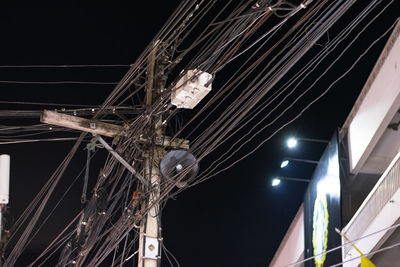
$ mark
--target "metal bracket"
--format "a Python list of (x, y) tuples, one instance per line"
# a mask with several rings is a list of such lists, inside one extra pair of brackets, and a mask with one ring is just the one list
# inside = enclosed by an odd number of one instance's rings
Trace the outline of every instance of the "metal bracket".
[[(170, 147), (175, 149), (179, 148), (184, 149), (189, 149), (189, 141), (187, 140), (176, 138), (172, 139), (172, 138), (168, 136), (163, 135), (161, 136), (156, 136), (154, 140), (155, 144), (156, 145), (166, 147)], [(142, 136), (139, 137), (139, 142), (150, 144), (151, 144), (152, 141), (149, 139)]]
[(107, 150), (126, 168), (129, 171), (138, 179), (144, 184), (147, 186), (149, 186), (149, 182), (138, 172), (128, 163), (115, 151), (106, 143), (104, 139), (97, 135), (98, 140), (104, 147)]

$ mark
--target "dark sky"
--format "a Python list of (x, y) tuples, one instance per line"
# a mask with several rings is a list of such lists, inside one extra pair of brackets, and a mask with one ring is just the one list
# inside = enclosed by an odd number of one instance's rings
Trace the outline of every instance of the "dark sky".
[[(347, 76), (333, 87), (329, 93), (313, 106), (299, 119), (280, 132), (253, 154), (231, 169), (208, 181), (181, 193), (175, 201), (170, 199), (162, 214), (164, 244), (179, 261), (181, 266), (266, 266), (272, 258), (301, 203), (307, 184), (283, 181), (279, 187), (271, 188), (270, 179), (275, 175), (309, 178), (314, 166), (295, 162), (286, 170), (279, 170), (281, 158), (288, 157), (318, 160), (325, 146), (317, 143), (300, 143), (295, 152), (287, 150), (284, 143), (287, 137), (292, 135), (329, 140), (336, 128), (341, 126), (368, 76), (387, 38), (383, 39), (360, 62)], [(1, 8), (0, 13), (0, 65), (59, 64), (132, 64), (151, 40), (175, 8), (179, 1), (141, 1), (129, 7), (80, 8), (76, 7), (54, 8)], [(11, 224), (30, 202), (72, 146), (72, 142), (61, 143), (1, 145), (0, 153), (10, 153), (12, 162), (10, 208), (8, 219)], [(1, 100), (85, 104), (100, 104), (111, 91), (113, 86), (77, 85), (26, 85), (0, 84)], [(92, 69), (0, 69), (0, 80), (43, 81), (78, 80), (113, 82), (121, 79), (128, 68)], [(23, 266), (39, 253), (65, 224), (73, 218), (80, 207), (79, 199), (82, 186), (81, 180), (72, 187), (72, 193), (62, 204), (59, 212), (45, 225), (46, 231), (39, 234), (18, 264)], [(347, 69), (366, 47), (392, 24), (399, 13), (399, 1), (395, 1), (395, 5), (366, 32), (350, 51), (318, 86), (322, 90)], [(56, 194), (60, 194), (75, 177), (84, 165), (86, 155), (82, 147), (62, 181)], [(1, 119), (0, 125), (20, 125), (38, 123), (38, 120)], [(104, 161), (106, 152), (99, 152), (91, 172), (96, 173)], [(41, 108), (1, 104), (2, 109)], [(200, 163), (201, 168), (206, 167), (213, 159), (212, 155)], [(351, 17), (359, 11), (359, 6), (354, 7), (347, 17)], [(251, 142), (253, 146), (262, 140), (264, 136), (258, 136)], [(294, 110), (284, 120), (293, 116), (300, 110)], [(306, 64), (307, 58), (299, 63)], [(167, 262), (163, 260), (163, 266), (167, 266)], [(347, 23), (345, 19), (338, 23)]]

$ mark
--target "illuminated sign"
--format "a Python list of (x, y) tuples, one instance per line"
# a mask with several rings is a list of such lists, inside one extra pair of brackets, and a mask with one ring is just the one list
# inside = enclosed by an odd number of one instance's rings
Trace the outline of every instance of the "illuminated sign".
[(305, 267), (320, 267), (333, 265), (342, 261), (341, 250), (336, 250), (326, 254), (324, 253), (330, 249), (341, 245), (341, 237), (334, 231), (335, 227), (341, 229), (342, 224), (341, 219), (341, 190), (340, 175), (339, 148), (337, 138), (337, 134), (335, 134), (327, 146), (315, 169), (308, 187), (305, 194), (304, 200), (305, 253), (304, 258), (314, 258), (304, 263)]
[(312, 241), (313, 245), (313, 252), (315, 257), (314, 259), (316, 266), (323, 266), (326, 256), (327, 255), (323, 253), (327, 250), (328, 232), (329, 216), (328, 212), (326, 196), (324, 193), (319, 193), (315, 201), (314, 207), (313, 222), (313, 237)]

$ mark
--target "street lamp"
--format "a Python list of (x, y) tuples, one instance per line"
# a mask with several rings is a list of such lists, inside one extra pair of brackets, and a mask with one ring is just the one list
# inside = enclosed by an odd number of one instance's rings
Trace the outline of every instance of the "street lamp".
[(292, 137), (287, 140), (287, 144), (288, 148), (292, 149), (292, 148), (296, 147), (297, 143), (297, 140), (294, 138)]
[(278, 176), (280, 177), (276, 177), (272, 179), (271, 185), (274, 187), (278, 186), (280, 184), (281, 180), (295, 181), (300, 182), (307, 182), (307, 183), (311, 180), (299, 178), (288, 177), (284, 177)]
[[(295, 148), (297, 145), (298, 141), (304, 141), (315, 142), (324, 143), (326, 144), (330, 142), (326, 140), (317, 139), (305, 138), (300, 138), (290, 137), (287, 141), (287, 147), (291, 149)], [(280, 168), (284, 168), (288, 166), (290, 162), (291, 161), (307, 163), (312, 164), (317, 164), (320, 162), (312, 160), (295, 158), (291, 158), (285, 157), (283, 161), (281, 163)], [(272, 179), (271, 184), (274, 188), (280, 184), (281, 180), (285, 180), (301, 182), (308, 182), (310, 181), (306, 179), (287, 177), (276, 177)]]
[(279, 178), (274, 178), (272, 181), (272, 186), (274, 187), (279, 185), (281, 181)]
[(280, 168), (284, 168), (288, 166), (289, 162), (289, 160), (286, 160), (282, 161), (282, 162), (280, 166)]
[(298, 138), (290, 137), (287, 141), (287, 147), (291, 149), (295, 148), (297, 146), (297, 142), (300, 141), (314, 142), (323, 143), (329, 143), (329, 141), (327, 140), (316, 139), (308, 138)]
[(287, 167), (289, 165), (290, 161), (300, 162), (312, 164), (318, 164), (318, 161), (304, 159), (294, 158), (288, 158), (286, 157), (281, 163), (280, 167), (283, 168)]

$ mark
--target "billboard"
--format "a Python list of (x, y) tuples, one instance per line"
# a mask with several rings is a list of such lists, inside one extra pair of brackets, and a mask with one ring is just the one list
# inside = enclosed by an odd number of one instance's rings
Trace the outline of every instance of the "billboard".
[(305, 258), (314, 257), (314, 260), (305, 261), (305, 266), (315, 266), (319, 267), (332, 265), (342, 261), (341, 249), (336, 250), (327, 254), (323, 254), (328, 250), (341, 245), (341, 237), (335, 232), (335, 228), (341, 229), (341, 191), (338, 135), (336, 132), (324, 151), (314, 172), (304, 197), (304, 219), (305, 241)]

